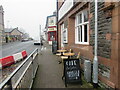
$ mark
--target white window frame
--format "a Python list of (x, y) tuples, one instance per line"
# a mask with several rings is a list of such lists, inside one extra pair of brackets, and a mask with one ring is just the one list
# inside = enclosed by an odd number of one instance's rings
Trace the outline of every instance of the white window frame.
[[(64, 22), (61, 26), (61, 39), (64, 44), (67, 43), (68, 43), (68, 32), (67, 28), (64, 27)], [(64, 39), (64, 35), (66, 35), (66, 40)]]
[(64, 28), (63, 30), (63, 36), (64, 34), (64, 32), (66, 36), (66, 40), (65, 41), (64, 36), (63, 37), (63, 43), (68, 43), (68, 32), (67, 28)]
[(61, 47), (64, 47), (63, 40), (63, 32), (64, 24), (61, 24)]
[[(86, 22), (84, 22), (84, 11), (87, 11), (87, 10), (82, 11), (76, 15), (76, 19), (75, 19), (75, 44), (85, 44), (85, 45), (89, 45), (89, 21)], [(82, 26), (82, 42), (81, 41), (78, 41), (78, 27)], [(87, 42), (84, 42), (84, 25), (86, 25), (87, 24)], [(82, 23), (78, 24), (78, 17), (80, 14), (82, 14)], [(81, 36), (80, 37), (81, 37)], [(81, 39), (81, 38), (80, 39)]]

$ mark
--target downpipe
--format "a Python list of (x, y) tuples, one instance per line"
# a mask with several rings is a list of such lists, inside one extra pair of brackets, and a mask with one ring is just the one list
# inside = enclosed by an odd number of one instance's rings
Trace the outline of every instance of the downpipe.
[(98, 86), (98, 60), (97, 56), (94, 56), (93, 67), (93, 84), (94, 88), (97, 88)]
[(98, 26), (97, 25), (98, 21), (97, 23), (98, 15), (98, 4), (97, 0), (95, 0), (95, 47), (94, 52), (95, 56), (94, 54), (93, 67), (93, 84), (94, 88), (97, 88), (98, 86), (98, 63), (97, 50), (97, 40), (98, 34), (97, 36)]

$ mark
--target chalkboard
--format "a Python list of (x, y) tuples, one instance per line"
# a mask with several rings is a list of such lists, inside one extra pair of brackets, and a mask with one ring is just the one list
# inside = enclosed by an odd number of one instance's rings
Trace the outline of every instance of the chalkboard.
[(65, 81), (65, 85), (66, 87), (68, 82), (69, 83), (80, 82), (81, 84), (81, 75), (80, 66), (79, 59), (65, 59), (64, 62), (64, 73)]

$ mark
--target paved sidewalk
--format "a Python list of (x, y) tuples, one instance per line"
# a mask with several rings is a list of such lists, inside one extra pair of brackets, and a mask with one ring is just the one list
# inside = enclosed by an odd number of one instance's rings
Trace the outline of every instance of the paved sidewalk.
[[(65, 80), (62, 80), (63, 67), (62, 64), (58, 64), (58, 62), (60, 59), (60, 57), (56, 57), (58, 56), (52, 54), (51, 50), (51, 46), (50, 46), (46, 44), (42, 51), (42, 55), (40, 55), (39, 60), (39, 67), (37, 72), (36, 77), (34, 80), (33, 88), (65, 88), (64, 81)], [(80, 84), (78, 85), (74, 84), (76, 85), (71, 85), (69, 83), (67, 88), (82, 88)], [(85, 88), (84, 86), (83, 88)]]
[(64, 85), (64, 81), (60, 78), (62, 78), (62, 64), (58, 64), (58, 60), (61, 58), (59, 58), (55, 55), (52, 54), (51, 50), (51, 46), (48, 46), (47, 44), (43, 46), (47, 46), (45, 47), (47, 48), (42, 50), (42, 55), (40, 55), (39, 62), (39, 67), (34, 83), (33, 88), (63, 88), (65, 87)]

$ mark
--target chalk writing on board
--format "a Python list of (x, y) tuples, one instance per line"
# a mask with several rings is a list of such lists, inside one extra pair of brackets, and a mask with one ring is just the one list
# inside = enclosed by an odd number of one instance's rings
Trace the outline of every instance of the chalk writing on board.
[(79, 59), (68, 59), (64, 60), (64, 68), (65, 82), (65, 86), (67, 86), (67, 83), (80, 82), (81, 84), (81, 75), (80, 66)]

